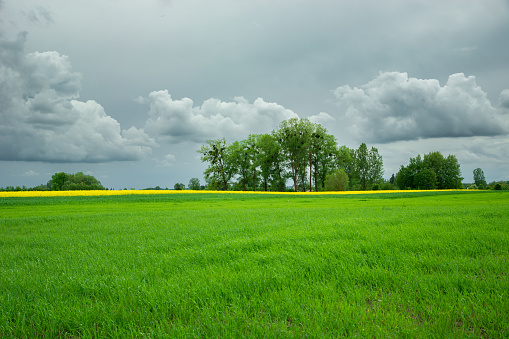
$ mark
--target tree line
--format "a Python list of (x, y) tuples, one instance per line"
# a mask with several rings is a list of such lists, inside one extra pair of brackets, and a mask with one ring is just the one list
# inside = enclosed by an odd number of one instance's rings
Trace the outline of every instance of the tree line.
[[(207, 141), (198, 151), (201, 155), (201, 160), (208, 164), (204, 174), (208, 189), (219, 190), (248, 190), (281, 191), (287, 190), (286, 184), (288, 180), (292, 180), (292, 186), (289, 190), (298, 191), (313, 191), (357, 189), (366, 190), (383, 183), (383, 160), (375, 147), (368, 148), (363, 142), (358, 149), (350, 149), (345, 146), (339, 146), (335, 138), (322, 125), (312, 123), (306, 119), (294, 118), (281, 122), (278, 129), (266, 134), (249, 135), (247, 139), (228, 143), (224, 138)], [(332, 180), (340, 177), (347, 178), (347, 180)]]
[(62, 172), (52, 174), (52, 178), (46, 183), (32, 188), (22, 187), (16, 187), (10, 186), (0, 189), (2, 191), (45, 191), (84, 190), (106, 190), (95, 177), (78, 172), (73, 174)]
[[(216, 190), (311, 191), (369, 190), (384, 189), (454, 189), (463, 188), (460, 165), (456, 157), (452, 154), (445, 157), (438, 151), (412, 158), (407, 166), (401, 166), (397, 174), (387, 181), (383, 179), (384, 170), (382, 157), (375, 147), (368, 148), (364, 142), (357, 149), (351, 149), (345, 146), (339, 146), (335, 137), (319, 124), (312, 123), (306, 119), (295, 118), (281, 122), (277, 129), (268, 134), (249, 135), (247, 139), (228, 143), (224, 138), (207, 141), (198, 151), (201, 155), (201, 161), (208, 164), (204, 173), (207, 189)], [(286, 187), (287, 180), (291, 180), (292, 188)]]

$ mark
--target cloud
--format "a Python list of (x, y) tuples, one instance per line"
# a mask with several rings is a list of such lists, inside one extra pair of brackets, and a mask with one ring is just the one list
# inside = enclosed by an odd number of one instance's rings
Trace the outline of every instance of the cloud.
[(499, 100), (499, 104), (501, 108), (508, 111), (509, 113), (509, 89), (506, 89), (500, 93)]
[(326, 124), (333, 123), (336, 119), (328, 114), (324, 112), (320, 112), (319, 114), (315, 115), (313, 115), (307, 118), (310, 122), (317, 124), (326, 125)]
[(78, 100), (81, 87), (81, 75), (73, 71), (69, 58), (54, 51), (29, 53), (25, 55), (24, 48), (27, 34), (20, 34), (15, 41), (0, 41), (0, 160), (59, 162), (101, 162), (142, 159), (151, 153), (151, 148), (157, 144), (142, 130), (132, 127), (126, 130), (121, 130), (119, 123), (114, 119), (106, 114), (103, 107), (93, 100), (83, 102)]
[(387, 178), (393, 173), (397, 173), (401, 165), (407, 165), (410, 159), (420, 154), (422, 156), (430, 152), (439, 151), (445, 156), (452, 154), (456, 156), (460, 164), (460, 169), (465, 182), (471, 182), (473, 169), (481, 167), (484, 170), (488, 181), (499, 180), (505, 180), (509, 175), (509, 169), (507, 165), (507, 160), (509, 156), (509, 137), (505, 135), (490, 137), (470, 137), (448, 138), (434, 138), (418, 140), (404, 141), (385, 144), (378, 148), (383, 158)]
[(54, 13), (53, 13), (47, 9), (41, 6), (38, 6), (37, 8), (29, 10), (28, 12), (24, 13), (23, 13), (31, 23), (40, 27), (47, 27), (53, 24), (54, 24)]
[(27, 170), (29, 171), (25, 171), (22, 175), (23, 176), (29, 177), (34, 176), (38, 176), (39, 174), (39, 173), (32, 170)]
[[(413, 140), (430, 138), (453, 137), (490, 136), (502, 135), (508, 132), (507, 123), (489, 101), (486, 94), (477, 84), (474, 76), (466, 76), (461, 73), (451, 75), (444, 86), (440, 86), (439, 81), (434, 79), (424, 79), (409, 78), (407, 73), (393, 72), (383, 72), (376, 78), (363, 86), (351, 88), (349, 85), (338, 87), (334, 92), (339, 104), (344, 110), (344, 116), (352, 122), (352, 131), (357, 138), (364, 141), (383, 143), (401, 140)], [(505, 92), (501, 99), (502, 107), (506, 102), (507, 96)]]
[(186, 142), (186, 141), (203, 143), (206, 139), (213, 139), (217, 138), (238, 139), (244, 138), (253, 133), (266, 133), (276, 128), (281, 121), (298, 116), (294, 112), (275, 103), (266, 102), (260, 98), (251, 103), (242, 97), (236, 97), (233, 102), (226, 102), (216, 99), (208, 99), (200, 106), (194, 106), (192, 99), (184, 98), (180, 100), (174, 100), (166, 89), (150, 93), (148, 99), (150, 104), (149, 118), (144, 129), (171, 143)]

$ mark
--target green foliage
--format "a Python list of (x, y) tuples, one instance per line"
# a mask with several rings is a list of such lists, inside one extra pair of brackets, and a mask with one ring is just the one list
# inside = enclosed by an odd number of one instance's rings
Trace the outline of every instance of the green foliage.
[(287, 175), (285, 159), (275, 132), (271, 134), (263, 134), (258, 136), (256, 142), (257, 153), (256, 156), (256, 163), (259, 167), (263, 191), (273, 190), (274, 191), (285, 191)]
[(349, 176), (351, 177), (352, 181), (359, 185), (359, 190), (366, 190), (370, 187), (372, 187), (382, 181), (383, 172), (383, 160), (376, 147), (372, 147), (369, 151), (365, 143), (362, 143), (357, 150), (352, 151), (352, 166), (349, 171)]
[(209, 162), (209, 167), (205, 170), (204, 175), (209, 187), (216, 189), (228, 190), (231, 178), (237, 173), (237, 166), (232, 155), (232, 147), (226, 143), (226, 141), (223, 137), (222, 139), (212, 140), (207, 140), (207, 145), (203, 145), (198, 152), (202, 155), (201, 158), (202, 162)]
[[(321, 191), (325, 190), (325, 182), (328, 175), (341, 168), (349, 170), (352, 166), (353, 158), (349, 149), (345, 146), (338, 147), (335, 137), (327, 133), (326, 129), (322, 125), (312, 123), (305, 119), (294, 118), (281, 122), (278, 129), (269, 134), (251, 135), (245, 140), (235, 141), (230, 145), (226, 143), (225, 139), (215, 140), (209, 140), (199, 151), (202, 155), (201, 160), (210, 164), (204, 173), (209, 189), (220, 189), (278, 191), (285, 191), (288, 178), (293, 180), (293, 191), (304, 191), (308, 190)], [(373, 147), (369, 154), (370, 158), (368, 164), (369, 178), (370, 182), (380, 182), (383, 171), (383, 164), (377, 150)]]
[(343, 337), (388, 338), (507, 338), (509, 334), (509, 315), (507, 267), (509, 240), (507, 227), (509, 194), (503, 191), (448, 192), (312, 196), (240, 194), (188, 194), (104, 197), (0, 198), (0, 234), (2, 253), (0, 257), (0, 338), (74, 338), (193, 337), (217, 338), (232, 337), (330, 338)]
[(185, 189), (185, 185), (182, 183), (176, 183), (174, 186), (174, 190), (183, 190)]
[(311, 139), (314, 127), (312, 123), (305, 119), (292, 118), (281, 122), (279, 128), (275, 133), (281, 146), (281, 149), (287, 160), (290, 170), (291, 177), (293, 181), (293, 188), (297, 191), (306, 191), (306, 171), (309, 164), (309, 148), (311, 143)]
[(63, 172), (59, 172), (54, 174), (48, 186), (50, 186), (52, 190), (59, 191), (63, 190), (65, 184), (68, 180), (68, 174), (67, 174)]
[(460, 167), (459, 163), (454, 155), (449, 155), (445, 157), (439, 152), (433, 152), (424, 155), (424, 159), (419, 155), (415, 158), (411, 158), (408, 166), (402, 166), (396, 176), (396, 183), (400, 189), (458, 189), (463, 187)]
[(494, 189), (495, 187), (496, 186), (500, 188), (499, 190), (509, 190), (509, 181), (493, 181), (492, 183), (491, 181), (487, 187), (487, 189)]
[(485, 188), (487, 184), (485, 178), (483, 170), (480, 168), (476, 168), (473, 172), (473, 176), (475, 184), (480, 188), (481, 187)]
[(347, 174), (344, 169), (339, 169), (333, 173), (328, 175), (325, 181), (325, 191), (345, 191), (348, 189), (349, 179)]
[(62, 172), (53, 175), (51, 180), (48, 182), (47, 186), (52, 190), (58, 191), (67, 190), (103, 190), (105, 189), (98, 180), (94, 177), (90, 175), (86, 175), (80, 172), (73, 174), (69, 174)]
[(430, 190), (436, 189), (437, 182), (437, 178), (436, 174), (433, 169), (429, 168), (425, 168), (416, 173), (416, 174), (414, 178), (414, 185), (417, 189), (421, 189)]
[(191, 190), (200, 190), (201, 188), (200, 182), (198, 178), (191, 178), (189, 182), (188, 188)]

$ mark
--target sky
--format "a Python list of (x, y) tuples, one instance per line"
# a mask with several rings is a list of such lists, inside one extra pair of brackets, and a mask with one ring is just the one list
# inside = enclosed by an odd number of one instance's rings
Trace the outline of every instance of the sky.
[(56, 172), (83, 173), (95, 176), (107, 189), (173, 187), (176, 182), (188, 185), (190, 178), (199, 178), (204, 185), (203, 172), (206, 167), (197, 151), (208, 139), (225, 138), (229, 142), (246, 138), (249, 134), (270, 133), (284, 120), (298, 116), (320, 124), (336, 137), (339, 145), (357, 149), (363, 141), (369, 147), (376, 147), (383, 158), (386, 180), (417, 155), (438, 151), (445, 155), (454, 154), (459, 161), (464, 182), (473, 182), (473, 170), (481, 167), (488, 182), (509, 179), (509, 0), (350, 0), (270, 0), (245, 1), (223, 0), (86, 0), (0, 0), (0, 187), (45, 184)]

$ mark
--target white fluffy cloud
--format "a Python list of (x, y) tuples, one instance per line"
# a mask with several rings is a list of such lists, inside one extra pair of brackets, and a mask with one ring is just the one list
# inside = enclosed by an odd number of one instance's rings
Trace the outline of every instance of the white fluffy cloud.
[(44, 161), (49, 162), (104, 162), (122, 160), (138, 160), (148, 155), (157, 143), (142, 131), (133, 127), (126, 130), (121, 130), (119, 123), (114, 119), (106, 114), (103, 107), (94, 101), (83, 102), (78, 100), (81, 83), (81, 75), (73, 71), (69, 59), (56, 52), (24, 53), (25, 35), (21, 34), (16, 41), (0, 41), (0, 160)]
[(244, 138), (253, 133), (266, 133), (277, 127), (281, 121), (298, 116), (294, 112), (275, 103), (269, 103), (260, 98), (251, 103), (242, 97), (236, 97), (233, 102), (226, 102), (216, 99), (208, 99), (200, 106), (194, 106), (192, 99), (184, 98), (180, 100), (174, 100), (167, 90), (151, 92), (148, 98), (150, 105), (149, 117), (145, 129), (172, 143), (188, 141), (195, 142), (203, 142), (207, 139), (211, 139), (224, 137), (228, 139), (239, 139)]
[[(340, 86), (334, 92), (340, 106), (344, 108), (346, 118), (352, 122), (352, 131), (356, 137), (363, 141), (383, 143), (404, 140), (413, 140), (430, 138), (451, 137), (492, 136), (507, 134), (508, 130), (507, 121), (501, 114), (501, 110), (492, 106), (485, 93), (476, 83), (475, 77), (465, 75), (461, 73), (451, 75), (444, 86), (440, 86), (438, 80), (433, 79), (425, 80), (408, 77), (407, 73), (393, 72), (380, 73), (377, 78), (360, 87)], [(501, 97), (500, 107), (505, 106), (508, 94), (504, 91)]]

